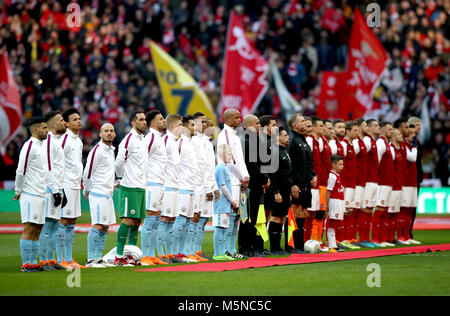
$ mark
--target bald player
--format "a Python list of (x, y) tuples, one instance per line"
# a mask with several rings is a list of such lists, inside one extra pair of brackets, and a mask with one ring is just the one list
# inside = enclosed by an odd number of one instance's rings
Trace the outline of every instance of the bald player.
[(244, 145), (245, 161), (248, 170), (252, 175), (249, 184), (250, 191), (248, 201), (248, 213), (250, 220), (240, 224), (238, 240), (239, 247), (239, 251), (245, 253), (250, 256), (265, 256), (269, 254), (264, 251), (264, 242), (257, 234), (255, 226), (257, 219), (260, 205), (263, 200), (264, 190), (270, 186), (270, 181), (266, 174), (262, 173), (261, 168), (263, 164), (261, 161), (259, 147), (261, 145), (259, 141), (260, 123), (257, 116), (249, 114), (245, 116), (243, 123), (245, 129), (244, 140)]
[(102, 253), (105, 245), (106, 235), (110, 225), (116, 223), (116, 219), (113, 199), (113, 195), (115, 187), (115, 159), (114, 148), (112, 144), (116, 136), (113, 124), (106, 123), (101, 126), (100, 135), (101, 139), (88, 154), (87, 161), (83, 174), (84, 194), (84, 198), (89, 200), (92, 227), (90, 229), (88, 235), (88, 257), (85, 266), (91, 268), (102, 268), (107, 265), (102, 259)]
[[(233, 109), (227, 109), (224, 113), (224, 129), (219, 133), (217, 141), (217, 148), (221, 145), (225, 144), (231, 146), (232, 150), (232, 157), (231, 162), (229, 165), (232, 191), (231, 193), (234, 200), (239, 202), (241, 189), (243, 192), (248, 188), (250, 176), (246, 166), (240, 138), (236, 133), (236, 129), (240, 127), (241, 123), (240, 111)], [(237, 232), (237, 209), (230, 214), (230, 222), (229, 229), (232, 233), (232, 238), (230, 238), (230, 243), (234, 244), (230, 248), (235, 248)], [(228, 249), (232, 254), (234, 249)]]

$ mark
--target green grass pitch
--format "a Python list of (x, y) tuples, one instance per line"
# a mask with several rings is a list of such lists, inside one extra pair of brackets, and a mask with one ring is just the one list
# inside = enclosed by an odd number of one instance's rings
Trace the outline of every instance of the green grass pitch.
[[(31, 273), (20, 273), (21, 260), (19, 246), (20, 234), (0, 235), (0, 295), (20, 296), (25, 295), (54, 295), (63, 296), (80, 295), (84, 296), (101, 295), (117, 295), (196, 296), (259, 296), (340, 295), (450, 295), (450, 271), (448, 267), (450, 260), (450, 252), (423, 253), (323, 263), (303, 264), (220, 272), (134, 272), (142, 267), (131, 267), (96, 269), (82, 269), (80, 276), (80, 287), (68, 287), (67, 280), (71, 273), (66, 271)], [(450, 230), (439, 231), (415, 231), (415, 238), (426, 244), (438, 244), (450, 242)], [(85, 262), (87, 251), (87, 234), (76, 234), (73, 252), (75, 258), (80, 264)], [(380, 287), (368, 287), (367, 282), (371, 272), (366, 269), (371, 262), (380, 266)], [(20, 213), (1, 213), (0, 224), (19, 222)], [(207, 254), (212, 255), (212, 233), (205, 233), (204, 249)], [(116, 234), (108, 234), (104, 251), (108, 251), (115, 246)], [(89, 222), (89, 216), (85, 212), (78, 222)]]

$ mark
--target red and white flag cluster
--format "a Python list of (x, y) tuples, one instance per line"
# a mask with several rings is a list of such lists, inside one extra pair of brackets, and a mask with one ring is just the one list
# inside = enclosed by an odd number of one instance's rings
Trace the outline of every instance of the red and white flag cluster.
[(386, 68), (389, 58), (381, 43), (368, 26), (363, 16), (359, 10), (355, 8), (354, 19), (349, 43), (348, 62), (348, 66), (345, 72), (323, 72), (322, 76), (320, 100), (317, 113), (320, 117), (339, 118), (347, 119), (361, 117), (372, 110), (373, 106), (373, 93), (377, 86), (381, 76)]

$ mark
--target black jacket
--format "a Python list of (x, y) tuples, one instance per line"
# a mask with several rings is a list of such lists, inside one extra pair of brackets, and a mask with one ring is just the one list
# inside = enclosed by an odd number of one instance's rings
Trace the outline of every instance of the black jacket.
[(305, 138), (302, 134), (292, 131), (291, 138), (289, 146), (289, 157), (290, 155), (293, 171), (292, 173), (293, 177), (293, 185), (297, 185), (301, 189), (307, 188), (311, 188), (310, 182), (316, 175), (313, 169), (313, 161), (311, 149), (307, 143)]
[(259, 154), (259, 146), (261, 146), (260, 139), (256, 134), (246, 129), (246, 133), (243, 135), (244, 139), (244, 149), (245, 161), (250, 178), (249, 183), (249, 189), (254, 191), (255, 190), (263, 191), (262, 186), (268, 183), (268, 176), (261, 172), (261, 168), (262, 164)]
[(279, 146), (273, 146), (273, 154), (278, 154), (279, 158), (279, 166), (276, 172), (271, 174), (270, 175), (271, 184), (270, 185), (270, 191), (273, 195), (277, 191), (282, 192), (286, 192), (290, 193), (291, 187), (293, 184), (293, 173), (291, 161), (287, 147)]

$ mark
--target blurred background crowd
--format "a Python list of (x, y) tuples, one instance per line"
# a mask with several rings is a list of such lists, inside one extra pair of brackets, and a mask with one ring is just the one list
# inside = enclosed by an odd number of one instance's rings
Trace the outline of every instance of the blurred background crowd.
[[(77, 1), (81, 8), (81, 29), (68, 29), (66, 21), (68, 1), (32, 0), (2, 0), (0, 10), (0, 48), (6, 47), (20, 93), (25, 120), (31, 116), (74, 106), (81, 112), (84, 127), (82, 135), (86, 153), (98, 139), (99, 127), (107, 120), (115, 125), (118, 142), (129, 130), (128, 114), (136, 108), (157, 109), (166, 114), (150, 53), (150, 40), (157, 42), (189, 72), (206, 92), (213, 106), (217, 108), (220, 97), (220, 85), (229, 11), (233, 9), (245, 18), (248, 35), (265, 58), (277, 51), (279, 58), (278, 65), (288, 88), (303, 107), (305, 115), (312, 115), (316, 111), (320, 87), (321, 71), (326, 70), (340, 70), (345, 69), (353, 10), (357, 7), (367, 15), (367, 4), (378, 3), (381, 8), (381, 27), (372, 28), (391, 58), (388, 75), (384, 77), (374, 96), (378, 108), (376, 118), (392, 121), (401, 116), (420, 116), (423, 104), (427, 103), (430, 109), (432, 134), (425, 144), (423, 165), (426, 178), (440, 178), (443, 185), (447, 185), (449, 172), (450, 138), (449, 102), (450, 96), (450, 36), (450, 1), (442, 0), (364, 1), (343, 0), (337, 1), (313, 0), (204, 0), (188, 1), (166, 0), (105, 0)], [(22, 132), (9, 145), (1, 160), (1, 180), (14, 179), (19, 150), (28, 136), (24, 127)], [(256, 114), (279, 114), (279, 101), (272, 86), (261, 102)], [(333, 18), (325, 17), (326, 8), (333, 8)]]

